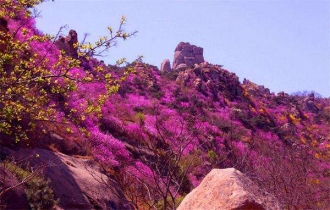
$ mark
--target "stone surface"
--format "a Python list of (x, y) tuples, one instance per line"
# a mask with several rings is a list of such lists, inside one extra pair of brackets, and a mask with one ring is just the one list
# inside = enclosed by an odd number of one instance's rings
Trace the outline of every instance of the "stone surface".
[(182, 64), (186, 64), (188, 67), (192, 67), (194, 64), (198, 63), (197, 64), (204, 62), (203, 52), (203, 48), (192, 45), (190, 43), (186, 42), (180, 42), (175, 49), (175, 51), (173, 63), (172, 68), (176, 70), (180, 68), (178, 67)]
[(160, 70), (163, 71), (171, 71), (170, 61), (167, 59), (166, 59), (162, 62)]
[(70, 30), (68, 35), (64, 38), (63, 36), (59, 36), (59, 38), (55, 41), (55, 45), (59, 48), (57, 49), (63, 50), (66, 54), (71, 56), (75, 58), (78, 58), (77, 46), (76, 48), (74, 45), (78, 44), (78, 36), (76, 31), (74, 30)]
[[(191, 77), (190, 75), (191, 75), (189, 71), (183, 71), (182, 73), (181, 71), (176, 80), (177, 83), (186, 86), (189, 81)], [(182, 65), (184, 64), (179, 64)]]
[(202, 87), (202, 80), (199, 78), (198, 78), (194, 81), (194, 85), (196, 89), (200, 90)]
[(290, 96), (288, 94), (283, 91), (282, 91), (278, 93), (277, 96), (277, 97), (284, 98)]
[(204, 62), (204, 58), (203, 55), (197, 54), (199, 55), (195, 55), (195, 61), (196, 63), (200, 63)]
[(66, 40), (69, 45), (69, 55), (71, 55), (71, 56), (76, 58), (78, 57), (77, 46), (73, 46), (78, 44), (78, 36), (76, 31), (74, 30), (70, 30), (68, 36), (67, 35)]
[[(243, 83), (242, 83), (245, 89), (249, 94), (256, 95), (261, 95), (266, 96), (264, 95), (268, 96), (270, 95), (270, 91), (267, 87), (266, 89), (263, 85), (258, 85), (250, 81), (245, 78), (244, 77)], [(284, 91), (283, 94), (281, 93), (283, 96), (284, 98)]]
[(305, 103), (308, 110), (312, 112), (317, 113), (319, 112), (319, 108), (315, 105), (314, 101), (309, 100), (308, 99)]
[(193, 47), (193, 54), (198, 55), (203, 55), (203, 48), (199, 47)]
[[(44, 171), (44, 175), (51, 180), (50, 185), (54, 193), (54, 197), (60, 199), (59, 203), (56, 207), (57, 210), (64, 209), (132, 209), (116, 182), (102, 173), (98, 164), (90, 158), (86, 157), (74, 157), (66, 155), (62, 153), (49, 151), (44, 149), (21, 149), (13, 151), (8, 149), (7, 155), (14, 156), (16, 159), (21, 160), (27, 157), (29, 162), (32, 167), (44, 163), (48, 164)], [(34, 156), (38, 153), (38, 157)]]
[(184, 69), (188, 67), (187, 65), (188, 64), (183, 63), (179, 64), (176, 68), (177, 70), (180, 69)]
[(174, 54), (174, 62), (179, 63), (184, 63), (184, 57), (182, 53), (180, 52), (182, 51), (176, 51)]
[(309, 94), (307, 98), (304, 99), (304, 102), (307, 109), (308, 110), (315, 113), (318, 113), (319, 109), (316, 105), (314, 101), (315, 99), (314, 93), (310, 93), (312, 94)]
[(188, 66), (193, 66), (195, 63), (195, 57), (190, 57), (186, 56), (185, 58), (184, 56), (184, 63)]
[(293, 125), (289, 123), (287, 123), (283, 124), (279, 129), (279, 132), (284, 135), (293, 135), (296, 131), (296, 127)]
[(246, 209), (255, 210), (279, 210), (280, 208), (277, 200), (272, 196), (262, 191), (248, 178), (239, 171), (233, 168), (229, 168), (227, 169), (213, 169), (203, 180), (198, 187), (188, 194), (181, 203), (177, 210), (220, 210), (236, 210), (240, 209), (242, 210)]
[(207, 61), (205, 61), (201, 63), (201, 67), (206, 68), (210, 65), (209, 64)]

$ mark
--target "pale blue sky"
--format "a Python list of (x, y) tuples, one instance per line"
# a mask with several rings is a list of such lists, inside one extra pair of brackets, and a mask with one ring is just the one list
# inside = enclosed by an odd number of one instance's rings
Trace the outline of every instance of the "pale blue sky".
[(37, 27), (45, 33), (56, 34), (60, 26), (67, 24), (69, 29), (64, 31), (65, 36), (70, 29), (76, 29), (80, 40), (85, 32), (91, 34), (88, 41), (94, 41), (100, 36), (106, 35), (108, 26), (117, 27), (122, 14), (127, 17), (128, 22), (125, 28), (129, 31), (138, 30), (138, 35), (124, 42), (119, 42), (119, 46), (111, 50), (106, 58), (101, 58), (107, 63), (113, 63), (120, 58), (125, 57), (129, 60), (134, 60), (139, 55), (144, 55), (144, 61), (159, 67), (163, 59), (170, 59), (172, 63), (176, 45), (181, 41), (187, 42), (204, 48), (204, 58), (211, 63), (224, 65), (226, 69), (237, 74), (242, 82), (244, 77), (260, 85), (270, 88), (271, 92), (285, 91), (289, 93), (301, 90), (313, 90), (326, 97), (330, 97), (330, 1), (324, 0), (297, 1), (293, 0), (225, 1), (199, 1), (179, 0), (175, 1), (155, 0), (116, 1), (112, 0), (103, 1), (63, 0), (57, 0), (53, 2), (46, 2), (37, 7), (41, 12), (42, 18), (37, 19)]

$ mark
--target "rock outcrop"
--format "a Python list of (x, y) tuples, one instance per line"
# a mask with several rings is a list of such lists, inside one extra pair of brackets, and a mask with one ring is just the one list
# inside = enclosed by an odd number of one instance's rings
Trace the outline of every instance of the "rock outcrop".
[(263, 85), (258, 85), (244, 78), (243, 83), (242, 85), (249, 94), (257, 95), (262, 96), (269, 96), (271, 94), (269, 89), (264, 87)]
[(170, 61), (167, 59), (166, 59), (162, 62), (161, 66), (160, 71), (171, 71)]
[(197, 63), (198, 64), (204, 62), (203, 52), (203, 48), (192, 45), (190, 43), (180, 42), (176, 48), (175, 51), (172, 69), (178, 69), (184, 67), (191, 67), (195, 64)]
[(316, 106), (314, 101), (315, 99), (314, 93), (311, 93), (311, 95), (310, 93), (306, 99), (304, 99), (305, 105), (307, 109), (308, 110), (312, 112), (317, 113), (319, 110), (320, 109)]
[(186, 196), (178, 208), (178, 210), (219, 210), (217, 209), (226, 210), (248, 210), (246, 209), (255, 210), (279, 210), (280, 208), (278, 201), (272, 196), (262, 191), (248, 178), (239, 171), (233, 168), (229, 168), (227, 169), (213, 169), (203, 180), (200, 185)]
[(71, 56), (75, 58), (78, 58), (78, 55), (77, 46), (74, 46), (78, 44), (78, 36), (76, 31), (74, 30), (70, 30), (68, 35), (64, 38), (63, 36), (59, 36), (59, 38), (55, 41), (55, 45), (61, 50), (63, 50), (66, 54)]
[[(216, 99), (220, 96), (227, 95), (225, 96), (231, 99), (236, 98), (242, 95), (243, 91), (238, 78), (235, 74), (228, 71), (224, 69), (219, 65), (214, 65), (204, 62), (199, 64), (195, 64), (193, 68), (188, 68), (179, 71), (176, 80), (177, 83), (183, 86), (194, 87), (205, 95), (212, 94), (214, 99)], [(187, 65), (185, 64), (179, 64), (182, 65)]]
[[(90, 158), (86, 157), (72, 157), (59, 152), (54, 152), (43, 149), (21, 149), (13, 151), (9, 149), (3, 148), (1, 152), (7, 156), (11, 156), (15, 158), (15, 160), (24, 160), (29, 161), (30, 166), (32, 167), (47, 163), (48, 166), (44, 169), (44, 175), (52, 181), (49, 184), (53, 191), (55, 199), (60, 199), (60, 201), (56, 207), (57, 210), (66, 209), (133, 209), (125, 198), (118, 184), (103, 173), (98, 164)], [(24, 208), (20, 204), (20, 209), (28, 209), (28, 205)], [(35, 157), (37, 153), (39, 157)], [(8, 203), (12, 206), (14, 204)]]

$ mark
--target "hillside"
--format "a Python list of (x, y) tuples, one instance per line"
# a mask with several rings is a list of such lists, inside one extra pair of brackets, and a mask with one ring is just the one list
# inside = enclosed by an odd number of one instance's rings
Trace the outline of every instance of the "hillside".
[[(245, 78), (242, 84), (236, 75), (220, 65), (212, 64), (205, 61), (202, 48), (181, 41), (174, 51), (174, 61), (172, 67), (166, 60), (160, 69), (139, 59), (131, 63), (122, 62), (123, 65), (107, 65), (90, 55), (96, 48), (77, 45), (77, 33), (72, 29), (68, 36), (51, 38), (45, 36), (35, 28), (34, 20), (27, 9), (31, 6), (12, 1), (0, 0), (3, 6), (0, 10), (0, 82), (0, 155), (1, 159), (0, 172), (0, 206), (4, 208), (19, 202), (9, 199), (20, 194), (23, 207), (34, 209), (43, 208), (74, 209), (175, 209), (183, 198), (214, 168), (234, 168), (241, 171), (260, 187), (277, 198), (283, 209), (326, 209), (330, 204), (330, 99), (317, 97), (312, 94), (306, 97), (289, 95), (283, 92), (275, 94), (265, 87), (254, 83)], [(125, 39), (130, 35), (120, 30), (119, 38)], [(69, 201), (71, 195), (77, 202)], [(17, 187), (10, 189), (21, 182)]]

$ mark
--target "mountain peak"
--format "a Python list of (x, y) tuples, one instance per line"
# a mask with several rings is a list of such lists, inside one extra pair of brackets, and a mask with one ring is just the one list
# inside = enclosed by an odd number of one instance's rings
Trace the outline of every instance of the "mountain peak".
[(198, 64), (204, 62), (203, 50), (204, 49), (195, 45), (192, 45), (188, 42), (180, 42), (175, 49), (174, 58), (172, 68), (175, 69), (181, 68), (185, 66), (188, 67), (190, 67), (197, 63)]

